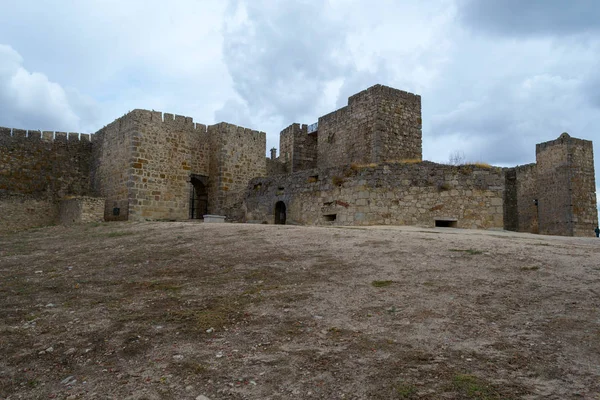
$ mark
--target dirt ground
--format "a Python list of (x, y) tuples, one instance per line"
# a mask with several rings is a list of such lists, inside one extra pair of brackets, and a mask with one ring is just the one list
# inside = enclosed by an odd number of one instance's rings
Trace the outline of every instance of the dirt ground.
[(0, 399), (491, 399), (600, 399), (600, 241), (595, 238), (568, 238), (497, 232), (405, 227), (327, 228), (237, 224), (206, 224), (187, 222), (92, 224), (74, 227), (50, 227), (0, 237)]

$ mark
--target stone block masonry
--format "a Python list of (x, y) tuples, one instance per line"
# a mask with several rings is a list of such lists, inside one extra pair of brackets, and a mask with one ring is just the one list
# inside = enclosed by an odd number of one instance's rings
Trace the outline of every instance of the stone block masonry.
[(592, 142), (570, 137), (567, 133), (563, 133), (558, 139), (536, 145), (537, 179), (537, 186), (539, 202), (539, 232), (543, 234), (574, 236), (592, 236), (594, 228), (598, 225), (598, 218), (596, 205), (595, 182)]
[(538, 233), (538, 204), (539, 202), (537, 172), (537, 164), (533, 163), (505, 169), (504, 221), (505, 229), (513, 231)]
[(451, 166), (422, 162), (421, 97), (379, 84), (349, 97), (347, 106), (323, 116), (313, 125), (292, 124), (280, 133), (280, 157), (273, 150), (269, 159), (265, 157), (266, 133), (222, 122), (211, 126), (195, 123), (189, 117), (139, 109), (134, 110), (106, 126), (93, 135), (0, 128), (0, 233), (47, 224), (97, 220), (100, 204), (104, 220), (183, 220), (209, 214), (226, 216), (227, 221), (243, 221), (335, 225), (361, 225), (384, 224), (493, 228), (561, 235), (592, 236), (597, 219), (592, 142), (571, 138), (566, 132), (556, 140), (536, 145), (536, 163), (503, 169), (479, 165)]
[(226, 215), (229, 221), (242, 221), (246, 218), (243, 208), (244, 193), (249, 181), (253, 178), (259, 176), (266, 176), (266, 159), (265, 155), (266, 143), (266, 134), (261, 132), (226, 123), (220, 123), (208, 127), (208, 133), (210, 153), (210, 160), (209, 167), (210, 173), (208, 197), (208, 210), (210, 214)]
[(59, 216), (60, 223), (64, 225), (70, 225), (82, 223), (100, 222), (104, 222), (104, 215), (105, 199), (94, 197), (73, 197), (71, 198), (66, 198), (60, 201)]
[(88, 134), (13, 129), (0, 127), (0, 232), (13, 232), (25, 229), (53, 224), (57, 222), (58, 214), (58, 202), (61, 197), (72, 195), (90, 195), (92, 191), (90, 184), (90, 172), (92, 156), (92, 143)]
[(503, 207), (504, 175), (501, 168), (469, 166), (456, 167), (426, 162), (414, 163), (389, 163), (348, 166), (309, 170), (287, 175), (253, 179), (248, 188), (246, 202), (248, 221), (274, 223), (276, 204), (282, 202), (285, 206), (287, 223), (314, 225), (414, 225), (432, 227), (439, 223), (450, 223), (458, 228), (503, 228)]
[(39, 198), (56, 199), (69, 195), (87, 195), (91, 193), (90, 182), (90, 170), (92, 154), (92, 144), (90, 140), (90, 135), (77, 133), (28, 131), (0, 127), (0, 190), (12, 193), (31, 195)]
[(208, 184), (208, 212), (212, 214), (224, 214), (231, 220), (239, 220), (244, 217), (241, 211), (242, 193), (251, 177), (266, 175), (266, 161), (265, 156), (266, 134), (225, 123), (208, 126), (194, 123), (192, 118), (147, 110), (134, 110), (98, 132), (98, 138), (95, 142), (94, 167), (92, 172), (96, 193), (106, 198), (105, 220), (179, 220), (188, 219), (190, 215), (190, 200), (194, 189), (191, 180), (192, 176), (206, 177)]
[(318, 159), (317, 164), (319, 168), (355, 163), (376, 163), (403, 159), (422, 160), (422, 137), (421, 102), (420, 96), (381, 85), (376, 85), (350, 97), (347, 106), (319, 118), (318, 123)]

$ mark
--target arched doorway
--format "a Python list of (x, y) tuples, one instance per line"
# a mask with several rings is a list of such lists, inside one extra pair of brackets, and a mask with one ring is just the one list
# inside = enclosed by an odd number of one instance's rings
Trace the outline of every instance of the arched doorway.
[(192, 175), (190, 180), (191, 184), (190, 205), (190, 219), (203, 219), (203, 215), (208, 214), (208, 190), (207, 192), (208, 177), (199, 175)]
[(282, 201), (278, 201), (275, 205), (275, 224), (285, 224), (286, 222), (286, 207), (284, 202)]

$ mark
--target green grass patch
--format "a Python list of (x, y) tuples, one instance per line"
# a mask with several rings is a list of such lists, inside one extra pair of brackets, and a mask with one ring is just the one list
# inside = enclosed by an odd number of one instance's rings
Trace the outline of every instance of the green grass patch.
[(390, 280), (375, 280), (371, 282), (371, 285), (374, 287), (386, 287), (391, 285), (396, 282)]
[(488, 383), (473, 375), (463, 374), (454, 375), (452, 382), (453, 388), (463, 396), (465, 396), (460, 398), (483, 400), (497, 400), (501, 399), (500, 394)]
[(394, 386), (395, 398), (400, 399), (414, 399), (418, 398), (417, 395), (417, 390), (415, 386), (410, 384), (400, 383), (399, 383)]

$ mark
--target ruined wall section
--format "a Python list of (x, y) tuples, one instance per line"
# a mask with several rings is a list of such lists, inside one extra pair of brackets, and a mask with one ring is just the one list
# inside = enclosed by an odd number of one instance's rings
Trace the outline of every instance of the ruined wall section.
[(422, 135), (421, 102), (420, 96), (381, 85), (376, 85), (350, 97), (347, 106), (319, 118), (318, 123), (318, 167), (323, 168), (354, 163), (364, 164), (407, 159), (422, 160)]
[(281, 175), (289, 173), (287, 169), (287, 167), (285, 163), (279, 161), (279, 158), (276, 159), (266, 158), (266, 176), (270, 176)]
[(282, 200), (286, 205), (288, 222), (309, 225), (413, 225), (433, 227), (436, 219), (456, 221), (458, 227), (469, 228), (503, 228), (503, 208), (504, 174), (500, 168), (485, 168), (473, 166), (455, 167), (426, 162), (416, 164), (386, 163), (375, 166), (358, 167), (352, 166), (307, 170), (288, 175), (253, 179), (248, 187), (246, 199), (247, 217), (248, 221), (273, 223), (275, 203)]
[(100, 222), (104, 222), (104, 215), (105, 199), (95, 197), (79, 196), (77, 197), (71, 197), (61, 200), (59, 210), (59, 220), (62, 225), (70, 225), (83, 223)]
[(43, 131), (30, 131), (0, 127), (0, 191), (22, 194), (53, 200), (70, 195), (90, 195), (90, 182), (89, 178), (92, 154), (92, 145), (88, 134)]
[(317, 156), (318, 134), (317, 132), (308, 133), (308, 125), (295, 123), (280, 132), (280, 159), (288, 172), (296, 172), (302, 170), (316, 168), (317, 164)]
[(504, 221), (504, 228), (508, 230), (521, 232), (538, 233), (538, 206), (536, 202), (538, 198), (537, 165), (532, 163), (511, 168), (505, 168)]
[(267, 174), (265, 153), (266, 143), (266, 133), (257, 131), (222, 122), (208, 127), (208, 136), (210, 152), (208, 203), (208, 210), (210, 214), (225, 215), (229, 221), (244, 221), (243, 199), (245, 190), (250, 180), (255, 177), (265, 177)]

